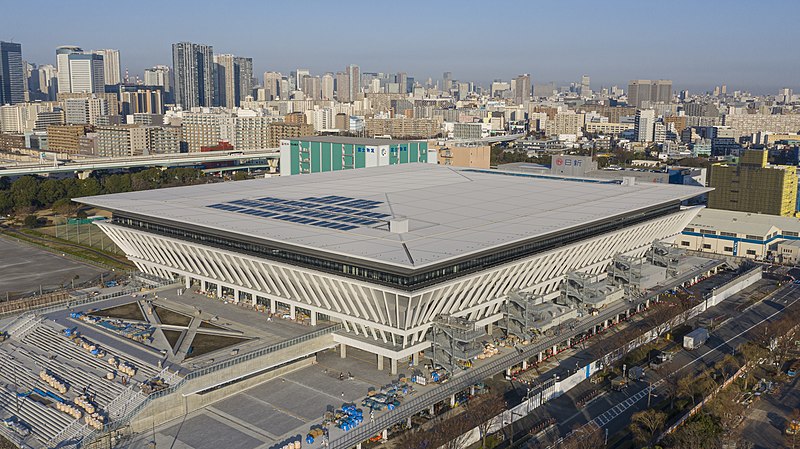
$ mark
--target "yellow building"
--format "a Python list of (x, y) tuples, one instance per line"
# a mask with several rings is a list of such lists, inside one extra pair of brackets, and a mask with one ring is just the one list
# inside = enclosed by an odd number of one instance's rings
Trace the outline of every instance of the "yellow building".
[(716, 164), (712, 165), (709, 186), (716, 189), (709, 193), (708, 208), (786, 216), (793, 216), (796, 208), (797, 188), (797, 177), (796, 168), (792, 166), (768, 166), (767, 161), (767, 152), (763, 150), (750, 150), (743, 152), (738, 165)]
[(48, 149), (52, 151), (73, 154), (79, 154), (79, 139), (85, 135), (85, 130), (84, 125), (53, 125), (47, 127), (47, 133)]

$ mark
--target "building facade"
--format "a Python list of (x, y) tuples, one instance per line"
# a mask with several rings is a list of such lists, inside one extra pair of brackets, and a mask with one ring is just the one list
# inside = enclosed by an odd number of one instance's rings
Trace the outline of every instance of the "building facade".
[(427, 141), (409, 141), (378, 139), (372, 139), (326, 136), (324, 137), (303, 137), (295, 139), (285, 139), (280, 141), (280, 164), (282, 176), (345, 170), (351, 169), (420, 162), (437, 164), (436, 149), (429, 157)]
[(214, 88), (215, 84), (215, 71), (213, 55), (213, 47), (189, 42), (182, 42), (173, 44), (174, 94), (176, 104), (186, 110), (195, 107), (212, 107), (215, 96)]
[(0, 42), (0, 106), (9, 104), (10, 105), (25, 102), (25, 94), (27, 89), (25, 75), (23, 70), (22, 53), (21, 44), (8, 42)]

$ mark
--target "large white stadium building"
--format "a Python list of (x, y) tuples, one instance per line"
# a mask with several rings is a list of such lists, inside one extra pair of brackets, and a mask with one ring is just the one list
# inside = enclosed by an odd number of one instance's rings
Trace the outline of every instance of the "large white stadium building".
[(554, 296), (568, 271), (603, 272), (616, 253), (642, 255), (655, 240), (672, 241), (700, 210), (681, 206), (682, 201), (702, 194), (710, 189), (676, 185), (623, 183), (555, 178), (423, 164), (402, 165), (88, 197), (76, 201), (112, 211), (114, 219), (98, 224), (140, 270), (164, 277), (183, 277), (187, 286), (199, 284), (212, 290), (233, 292), (235, 298), (274, 307), (282, 305), (311, 314), (312, 324), (321, 317), (342, 323), (343, 329), (334, 336), (339, 343), (389, 357), (395, 371), (398, 361), (430, 346), (425, 337), (435, 317), (446, 314), (464, 317), (485, 326), (501, 319), (501, 305), (509, 291), (521, 290)]

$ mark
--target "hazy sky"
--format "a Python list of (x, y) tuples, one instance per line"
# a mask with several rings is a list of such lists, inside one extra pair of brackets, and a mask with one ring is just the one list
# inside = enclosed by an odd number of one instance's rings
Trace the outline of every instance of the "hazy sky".
[(22, 43), (23, 57), (30, 62), (55, 64), (55, 48), (60, 45), (78, 45), (85, 49), (113, 48), (120, 49), (122, 69), (136, 75), (154, 64), (171, 64), (171, 42), (188, 41), (213, 45), (215, 53), (230, 53), (253, 58), (256, 78), (267, 69), (287, 73), (296, 67), (309, 68), (314, 73), (335, 72), (354, 62), (367, 72), (405, 72), (419, 80), (442, 78), (442, 71), (451, 71), (456, 79), (484, 84), (496, 78), (508, 79), (520, 73), (530, 73), (534, 84), (548, 82), (566, 83), (590, 74), (593, 86), (626, 85), (630, 78), (672, 78), (675, 89), (709, 90), (716, 84), (727, 84), (729, 91), (740, 89), (769, 94), (784, 86), (800, 90), (800, 59), (797, 48), (800, 37), (800, 0), (683, 0), (651, 1), (605, 0), (454, 1), (380, 0), (211, 1), (143, 0), (123, 2), (72, 0), (49, 0), (14, 2), (0, 0), (0, 39)]

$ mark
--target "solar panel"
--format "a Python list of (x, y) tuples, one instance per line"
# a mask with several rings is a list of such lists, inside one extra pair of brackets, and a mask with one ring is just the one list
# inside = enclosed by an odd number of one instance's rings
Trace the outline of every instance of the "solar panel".
[(215, 209), (246, 214), (252, 216), (274, 219), (294, 223), (305, 224), (343, 231), (356, 229), (360, 226), (373, 226), (381, 224), (381, 220), (391, 216), (387, 214), (366, 211), (378, 207), (384, 202), (378, 201), (354, 198), (336, 195), (329, 195), (320, 197), (307, 197), (299, 200), (285, 199), (268, 196), (255, 199), (239, 199), (207, 206)]

